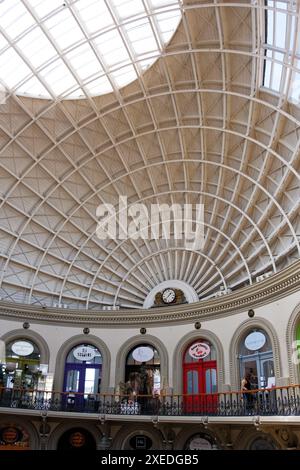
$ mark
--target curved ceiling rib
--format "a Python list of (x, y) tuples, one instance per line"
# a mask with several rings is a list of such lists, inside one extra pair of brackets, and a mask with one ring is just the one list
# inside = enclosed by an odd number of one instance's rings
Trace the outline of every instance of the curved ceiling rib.
[[(22, 96), (22, 88), (7, 89), (6, 100), (0, 107), (0, 203), (1, 217), (0, 260), (1, 272), (0, 295), (4, 300), (100, 310), (103, 306), (141, 308), (149, 292), (158, 284), (169, 279), (183, 280), (193, 287), (201, 299), (214, 296), (220, 288), (233, 289), (252, 283), (259, 274), (278, 271), (299, 258), (300, 197), (300, 107), (288, 97), (295, 99), (293, 80), (297, 68), (296, 26), (299, 10), (292, 2), (252, 3), (247, 2), (151, 0), (128, 2), (142, 7), (136, 16), (120, 17), (123, 1), (103, 2), (111, 23), (108, 29), (116, 32), (128, 61), (110, 67), (96, 44), (109, 30), (90, 32), (82, 4), (98, 4), (98, 0), (68, 0), (64, 8), (57, 2), (41, 21), (37, 0), (22, 0), (22, 4), (29, 15), (27, 27), (16, 40), (0, 18), (0, 64), (8, 49), (15, 52), (39, 82), (50, 100)], [(97, 220), (96, 211), (99, 204), (110, 202), (117, 208), (118, 197), (127, 195), (129, 207), (136, 203), (155, 204), (204, 203), (205, 244), (201, 251), (189, 251), (179, 240), (99, 240), (96, 235)], [(284, 63), (277, 95), (263, 86), (264, 72), (269, 63), (278, 62), (276, 54), (270, 56), (267, 51), (279, 44), (265, 44), (265, 13), (288, 10), (286, 27), (294, 41), (292, 59)], [(103, 89), (90, 87), (91, 77), (82, 78), (69, 57), (84, 44), (91, 49), (113, 92), (101, 95)], [(53, 48), (53, 56), (39, 68), (35, 67), (21, 47), (37, 26)], [(74, 82), (73, 91), (85, 98), (64, 100), (70, 83), (66, 77), (65, 89), (56, 94), (43, 70), (57, 60), (62, 60)], [(65, 14), (80, 32), (80, 39), (63, 50), (49, 28), (50, 21)], [(146, 23), (156, 51), (145, 56), (134, 48), (128, 27)], [(136, 79), (122, 88), (117, 84), (125, 67), (130, 67)], [(142, 67), (143, 58), (148, 59), (147, 70)], [(178, 27), (173, 37), (172, 24)]]

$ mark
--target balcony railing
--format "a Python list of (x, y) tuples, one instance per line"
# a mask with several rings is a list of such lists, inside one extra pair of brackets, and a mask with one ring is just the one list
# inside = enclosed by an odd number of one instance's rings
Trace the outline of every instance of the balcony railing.
[(163, 395), (151, 396), (143, 395), (131, 396), (107, 394), (85, 394), (69, 392), (64, 393), (35, 390), (7, 388), (0, 388), (0, 407), (5, 407), (36, 410), (50, 410), (54, 411), (125, 415), (149, 415), (172, 416), (258, 416), (283, 416), (300, 415), (300, 385), (283, 387), (276, 387), (269, 389), (262, 389), (245, 392), (225, 392), (210, 394), (184, 395)]

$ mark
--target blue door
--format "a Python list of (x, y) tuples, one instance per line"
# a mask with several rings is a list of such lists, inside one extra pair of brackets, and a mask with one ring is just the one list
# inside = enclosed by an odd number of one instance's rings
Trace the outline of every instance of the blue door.
[(96, 394), (100, 392), (101, 364), (69, 363), (65, 365), (64, 388), (64, 392), (68, 392), (64, 396), (64, 407), (70, 410), (74, 409), (79, 411), (90, 407), (96, 399)]

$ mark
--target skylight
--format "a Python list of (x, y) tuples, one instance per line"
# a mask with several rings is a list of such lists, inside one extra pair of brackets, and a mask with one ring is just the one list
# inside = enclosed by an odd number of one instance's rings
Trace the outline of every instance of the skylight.
[(298, 18), (297, 13), (297, 2), (293, 0), (267, 0), (266, 5), (266, 18), (265, 47), (264, 86), (282, 94), (287, 94), (289, 98), (299, 103), (300, 99), (300, 45), (298, 37), (298, 32), (299, 26), (297, 27)]
[(133, 81), (160, 56), (162, 50), (170, 40), (176, 29), (181, 18), (181, 0), (18, 0), (5, 0), (0, 3), (0, 84), (13, 93), (44, 98), (78, 98), (90, 95), (100, 95), (121, 87)]

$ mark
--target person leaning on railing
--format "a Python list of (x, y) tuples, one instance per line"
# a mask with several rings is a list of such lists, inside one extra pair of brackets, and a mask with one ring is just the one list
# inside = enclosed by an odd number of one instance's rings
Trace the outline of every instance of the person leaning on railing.
[(251, 408), (253, 400), (253, 396), (251, 392), (250, 391), (251, 389), (250, 374), (246, 374), (242, 380), (241, 383), (241, 389), (244, 393), (243, 394), (244, 405), (245, 404), (247, 410), (249, 411), (250, 407)]

